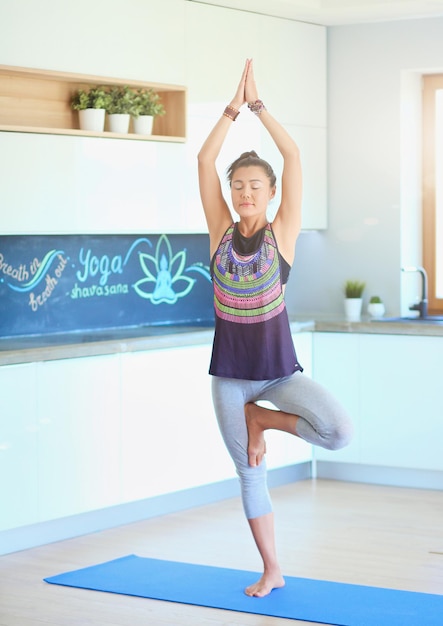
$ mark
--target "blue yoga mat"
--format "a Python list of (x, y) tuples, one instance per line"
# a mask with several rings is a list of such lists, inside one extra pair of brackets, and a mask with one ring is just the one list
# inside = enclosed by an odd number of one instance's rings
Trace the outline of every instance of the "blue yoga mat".
[(129, 555), (112, 561), (46, 578), (46, 582), (60, 585), (228, 610), (283, 618), (316, 622), (337, 626), (443, 626), (443, 595), (436, 595), (292, 577), (285, 577), (286, 586), (263, 598), (252, 598), (245, 595), (243, 589), (259, 578), (259, 574), (252, 572), (139, 557), (135, 555)]

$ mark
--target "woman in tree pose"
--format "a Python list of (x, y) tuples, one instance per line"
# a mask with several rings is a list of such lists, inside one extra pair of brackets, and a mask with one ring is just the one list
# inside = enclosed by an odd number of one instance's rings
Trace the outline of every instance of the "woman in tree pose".
[[(340, 404), (322, 387), (303, 374), (294, 349), (284, 298), (284, 290), (295, 255), (295, 243), (301, 227), (302, 176), (299, 150), (295, 142), (259, 99), (251, 60), (247, 59), (236, 93), (202, 146), (198, 156), (200, 194), (209, 230), (211, 267), (214, 292), (215, 332), (210, 368), (214, 406), (221, 433), (240, 478), (243, 507), (263, 563), (263, 576), (245, 590), (246, 595), (262, 597), (285, 584), (277, 559), (272, 507), (266, 483), (265, 444), (264, 433), (268, 428), (286, 432), (328, 449), (339, 449), (349, 442), (352, 432), (351, 422)], [(216, 161), (228, 132), (245, 102), (267, 131), (284, 159), (281, 183), (281, 202), (272, 225), (267, 218), (267, 208), (276, 191), (276, 178), (271, 166), (254, 152), (244, 152), (230, 166), (227, 171), (233, 208), (239, 219), (235, 223), (224, 197), (216, 168)], [(262, 407), (256, 403), (262, 400), (270, 401), (277, 410)]]

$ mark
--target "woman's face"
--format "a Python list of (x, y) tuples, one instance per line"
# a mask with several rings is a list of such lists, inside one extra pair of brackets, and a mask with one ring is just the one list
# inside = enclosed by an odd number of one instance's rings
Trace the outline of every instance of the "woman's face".
[(266, 174), (263, 168), (259, 166), (248, 166), (246, 167), (240, 167), (234, 171), (231, 183), (231, 194), (234, 211), (241, 217), (250, 217), (265, 214), (270, 200), (275, 196), (275, 187), (271, 188), (269, 179)]

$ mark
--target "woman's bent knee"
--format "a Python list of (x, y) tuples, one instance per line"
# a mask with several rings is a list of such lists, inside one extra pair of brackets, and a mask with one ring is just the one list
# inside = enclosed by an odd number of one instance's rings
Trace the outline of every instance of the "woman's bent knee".
[(353, 435), (353, 428), (351, 422), (347, 422), (339, 425), (330, 432), (325, 440), (324, 448), (331, 450), (338, 450), (347, 446), (351, 442)]

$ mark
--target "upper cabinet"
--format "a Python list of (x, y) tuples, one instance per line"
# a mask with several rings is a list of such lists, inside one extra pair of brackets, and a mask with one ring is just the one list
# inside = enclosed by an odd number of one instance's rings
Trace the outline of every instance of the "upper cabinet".
[(327, 100), (326, 87), (326, 29), (320, 26), (261, 15), (258, 22), (259, 28), (260, 54), (258, 59), (260, 74), (265, 80), (264, 84), (257, 81), (265, 96), (268, 107), (281, 123), (307, 127), (326, 127), (326, 104)]
[(1, 63), (12, 66), (46, 68), (57, 71), (103, 76), (123, 77), (129, 80), (171, 84), (184, 84), (184, 28), (183, 24), (185, 0), (129, 0), (125, 2), (80, 0), (73, 2), (54, 0), (35, 2), (31, 0), (14, 0), (14, 2), (0, 2), (0, 55)]
[[(242, 66), (247, 58), (257, 58), (260, 49), (259, 32), (259, 18), (257, 14), (194, 2), (186, 2), (185, 25), (185, 64), (186, 72), (185, 81), (189, 91), (190, 103), (195, 106), (208, 105), (227, 105), (234, 94), (241, 76)], [(218, 113), (218, 109), (213, 108), (212, 113)]]
[(219, 107), (228, 104), (237, 87), (245, 60), (252, 57), (254, 61), (254, 71), (260, 95), (267, 106), (281, 123), (305, 126), (326, 127), (326, 31), (324, 27), (204, 4), (188, 2), (186, 6), (186, 44), (185, 48), (186, 70), (185, 82), (188, 88), (191, 113), (219, 114)]

